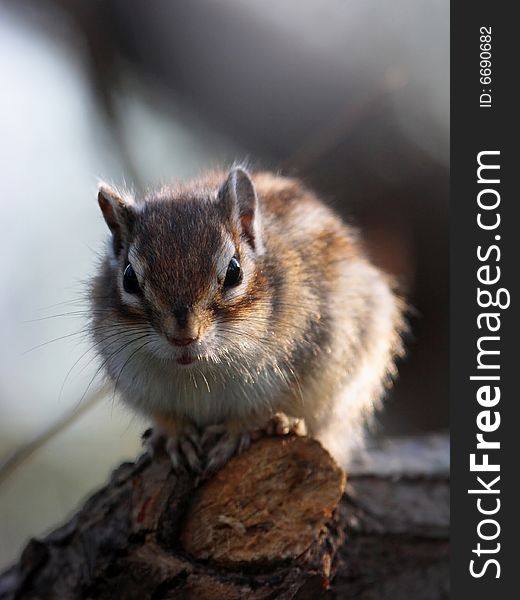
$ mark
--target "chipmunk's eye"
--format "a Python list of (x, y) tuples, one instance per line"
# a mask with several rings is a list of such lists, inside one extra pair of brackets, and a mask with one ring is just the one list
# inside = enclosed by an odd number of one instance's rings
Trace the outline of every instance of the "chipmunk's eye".
[(123, 278), (123, 285), (124, 289), (127, 293), (134, 294), (139, 294), (141, 291), (137, 277), (133, 268), (130, 263), (126, 267), (124, 271)]
[(238, 260), (234, 256), (228, 265), (226, 274), (224, 282), (224, 287), (230, 287), (235, 286), (239, 284), (242, 278), (242, 274), (240, 264)]

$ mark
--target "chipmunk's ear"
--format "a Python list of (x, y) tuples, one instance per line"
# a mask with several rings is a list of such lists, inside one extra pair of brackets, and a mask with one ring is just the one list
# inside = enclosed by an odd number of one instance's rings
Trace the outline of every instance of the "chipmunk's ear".
[(116, 255), (119, 253), (132, 230), (135, 218), (134, 203), (130, 197), (120, 194), (116, 191), (105, 184), (101, 182), (98, 192), (98, 202), (104, 218), (112, 234), (114, 251)]
[(251, 246), (257, 254), (263, 254), (263, 247), (261, 227), (261, 218), (258, 200), (254, 185), (249, 175), (245, 169), (241, 167), (234, 167), (230, 172), (226, 180), (219, 193), (219, 199), (223, 208), (228, 215), (232, 215), (238, 217), (243, 234)]

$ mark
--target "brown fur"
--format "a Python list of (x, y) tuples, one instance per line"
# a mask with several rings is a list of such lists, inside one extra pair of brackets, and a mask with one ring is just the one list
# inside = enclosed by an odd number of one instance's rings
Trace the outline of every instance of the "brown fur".
[[(109, 251), (93, 284), (93, 331), (109, 375), (118, 383), (123, 399), (140, 411), (164, 422), (188, 422), (200, 428), (227, 423), (235, 436), (238, 422), (243, 432), (261, 426), (278, 411), (305, 420), (310, 433), (326, 440), (335, 429), (340, 453), (345, 456), (381, 397), (383, 381), (394, 371), (393, 358), (400, 350), (400, 333), (403, 327), (401, 303), (392, 292), (384, 276), (367, 261), (355, 233), (298, 181), (261, 172), (250, 177), (241, 169), (230, 174), (213, 172), (197, 181), (163, 188), (137, 201), (104, 187), (103, 198), (112, 196), (113, 203), (99, 202), (114, 235), (113, 250)], [(102, 338), (105, 331), (141, 331), (144, 347), (119, 351), (126, 360), (109, 358), (111, 350)], [(199, 353), (194, 367), (180, 367), (174, 359), (186, 350), (172, 349), (168, 360), (168, 343), (181, 335), (198, 338), (190, 352)], [(140, 296), (130, 298), (121, 291), (122, 271), (131, 260), (142, 288)], [(223, 289), (226, 266), (233, 255), (241, 262), (244, 281), (234, 290)], [(181, 328), (175, 310), (186, 310), (186, 323)], [(256, 189), (257, 209), (251, 208)], [(114, 344), (115, 353), (123, 345)]]

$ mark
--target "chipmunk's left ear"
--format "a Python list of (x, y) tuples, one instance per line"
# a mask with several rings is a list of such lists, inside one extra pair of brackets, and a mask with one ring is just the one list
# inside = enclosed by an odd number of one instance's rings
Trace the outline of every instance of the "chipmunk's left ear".
[(135, 219), (134, 202), (132, 198), (113, 189), (105, 183), (101, 183), (98, 192), (98, 202), (104, 218), (112, 234), (114, 251), (117, 257), (131, 233)]
[(233, 215), (238, 217), (242, 231), (246, 239), (257, 254), (262, 254), (264, 249), (263, 246), (261, 226), (261, 217), (259, 209), (259, 204), (254, 184), (246, 170), (241, 167), (234, 167), (230, 172), (226, 180), (219, 193), (219, 199), (224, 209), (228, 215)]

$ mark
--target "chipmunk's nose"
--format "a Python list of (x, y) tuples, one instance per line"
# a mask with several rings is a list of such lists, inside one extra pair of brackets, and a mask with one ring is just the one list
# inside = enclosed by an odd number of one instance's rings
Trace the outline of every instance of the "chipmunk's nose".
[(189, 307), (185, 306), (176, 306), (172, 312), (180, 328), (185, 328), (188, 323), (188, 317)]
[(199, 332), (198, 325), (189, 306), (176, 306), (172, 311), (173, 319), (168, 319), (165, 324), (167, 337), (172, 344), (179, 346), (187, 346), (197, 341), (199, 337)]

